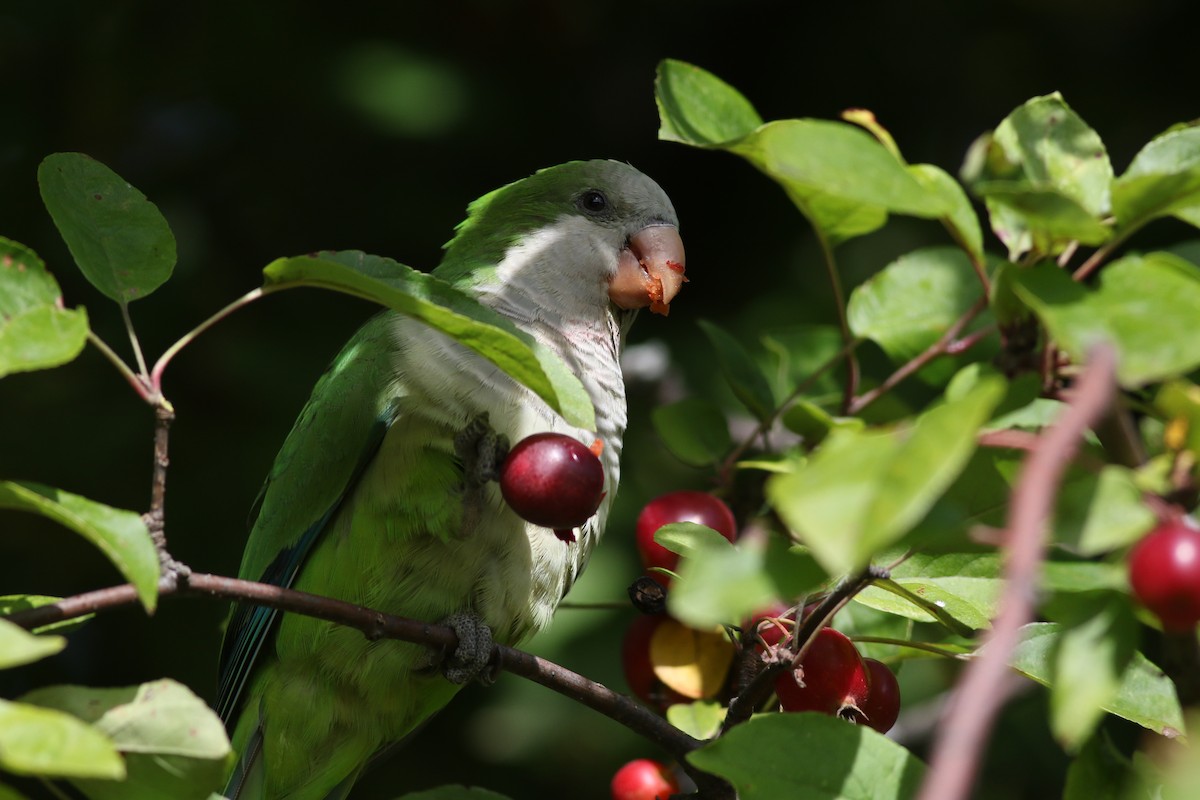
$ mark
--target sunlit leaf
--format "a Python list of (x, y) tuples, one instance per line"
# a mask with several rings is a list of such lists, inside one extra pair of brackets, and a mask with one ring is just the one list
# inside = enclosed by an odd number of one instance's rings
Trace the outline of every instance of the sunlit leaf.
[(62, 297), (58, 284), (35, 253), (19, 243), (0, 237), (0, 377), (15, 372), (49, 368), (71, 361), (81, 352), (86, 342), (88, 322), (84, 309), (71, 310), (62, 307)]

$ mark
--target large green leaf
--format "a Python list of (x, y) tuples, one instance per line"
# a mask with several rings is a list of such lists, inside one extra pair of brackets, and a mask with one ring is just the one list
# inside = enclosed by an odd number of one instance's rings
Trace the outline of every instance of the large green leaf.
[(920, 521), (966, 465), (975, 447), (975, 436), (1004, 394), (1004, 381), (993, 376), (980, 381), (960, 397), (938, 404), (917, 418), (912, 425), (893, 430), (834, 431), (807, 462), (796, 467), (792, 472), (771, 477), (767, 484), (767, 498), (786, 523), (799, 534), (820, 564), (833, 575), (864, 567), (877, 552), (899, 540)]
[(854, 124), (824, 120), (794, 119), (763, 123), (748, 101), (725, 82), (698, 67), (678, 61), (661, 62), (655, 92), (660, 115), (660, 138), (704, 148), (722, 149), (738, 154), (783, 186), (788, 196), (832, 245), (877, 229), (885, 223), (889, 211), (931, 218), (948, 216), (956, 212), (954, 200), (947, 197), (946, 188), (918, 180), (881, 142)]
[(43, 201), (84, 276), (102, 293), (123, 305), (150, 294), (170, 277), (176, 261), (175, 239), (165, 219), (153, 203), (108, 167), (82, 153), (57, 153), (46, 157), (38, 168), (38, 181)]
[(659, 62), (655, 84), (655, 92), (660, 118), (659, 138), (665, 141), (673, 141), (700, 147), (717, 146), (749, 134), (764, 122), (748, 100), (731, 86), (705, 70), (682, 61), (667, 59)]
[(688, 754), (687, 759), (698, 768), (725, 778), (736, 788), (740, 800), (778, 800), (782, 798), (803, 798), (807, 800), (899, 800), (915, 796), (926, 767), (905, 748), (864, 725), (850, 725), (833, 717), (809, 712), (805, 713), (775, 713), (756, 716), (703, 747)]
[(1120, 688), (1122, 679), (1136, 652), (1139, 630), (1127, 595), (1109, 593), (1077, 597), (1070, 623), (1062, 628), (1056, 650), (1052, 653), (1051, 727), (1057, 739), (1070, 751), (1078, 750), (1093, 732)]
[[(1175, 735), (1183, 730), (1183, 717), (1173, 684), (1163, 673), (1140, 653), (1135, 653), (1121, 673), (1117, 690), (1109, 700), (1101, 704), (1103, 709), (1163, 735)], [(1011, 666), (1019, 672), (1044, 685), (1051, 686), (1054, 680), (1056, 656), (1062, 633), (1062, 627), (1055, 623), (1033, 623), (1022, 628), (1022, 641), (1012, 655)]]
[(1118, 223), (1125, 227), (1136, 227), (1156, 217), (1172, 215), (1200, 227), (1200, 127), (1190, 125), (1173, 129), (1155, 138), (1136, 155), (1126, 172), (1115, 181), (1113, 189), (1113, 204)]
[(1154, 526), (1157, 517), (1143, 500), (1141, 489), (1136, 485), (1134, 473), (1128, 468), (1108, 464), (1098, 473), (1081, 470), (1070, 475), (1061, 488), (1054, 523), (1055, 541), (1085, 556), (1098, 555), (1133, 544)]
[(270, 291), (303, 286), (331, 289), (377, 302), (427, 324), (495, 364), (516, 381), (530, 389), (572, 424), (595, 431), (594, 407), (581, 382), (560, 358), (504, 317), (433, 275), (422, 273), (393, 260), (352, 250), (278, 259), (264, 268), (265, 288)]
[(124, 762), (113, 744), (104, 734), (69, 714), (24, 703), (16, 703), (0, 699), (0, 768), (21, 775), (56, 777), (92, 777), (121, 780), (126, 774)]
[(1104, 222), (1111, 208), (1112, 169), (1104, 145), (1097, 134), (1069, 107), (1058, 93), (1034, 98), (1014, 110), (992, 133), (984, 136), (973, 145), (962, 170), (965, 182), (987, 202), (993, 230), (1008, 247), (1010, 258), (1016, 259), (1031, 249), (1046, 253), (1056, 253), (1073, 241), (1096, 245), (1108, 239), (1112, 232)]
[(59, 652), (66, 646), (66, 639), (60, 636), (35, 635), (8, 620), (0, 619), (0, 670), (31, 663)]
[(133, 800), (169, 797), (184, 800), (204, 800), (221, 785), (231, 751), (222, 723), (215, 713), (184, 685), (165, 679), (137, 686), (118, 688), (96, 688), (76, 686), (55, 686), (33, 691), (21, 699), (25, 702), (73, 715), (108, 737), (124, 756), (128, 771), (125, 781), (121, 783), (76, 780), (86, 794), (96, 800)]
[(966, 254), (957, 247), (941, 246), (915, 250), (898, 258), (855, 289), (851, 294), (847, 309), (848, 322), (854, 335), (875, 341), (895, 362), (902, 363), (921, 353), (932, 344), (977, 301), (984, 292)]
[(1115, 746), (1104, 732), (1100, 731), (1089, 740), (1070, 763), (1063, 794), (1063, 800), (1126, 800), (1125, 788), (1133, 776), (1131, 763)]
[(892, 570), (890, 581), (866, 589), (855, 597), (855, 601), (865, 606), (921, 622), (946, 621), (947, 616), (972, 630), (989, 627), (1003, 583), (1000, 576), (1001, 562), (995, 553), (920, 554), (916, 553)]
[(1200, 318), (1200, 268), (1164, 251), (1141, 255), (1130, 255), (1108, 265), (1101, 273), (1099, 289), (1090, 290), (1071, 280), (1064, 271), (1045, 263), (1019, 272), (1013, 290), (1036, 312), (1060, 347), (1077, 361), (1084, 361), (1091, 347), (1100, 342), (1110, 342), (1118, 351), (1118, 378), (1123, 386), (1134, 387), (1182, 374), (1200, 366), (1200, 337), (1195, 335), (1196, 320)]
[(0, 481), (0, 507), (35, 513), (49, 518), (80, 534), (101, 550), (135, 588), (139, 598), (146, 610), (152, 612), (156, 605), (160, 566), (157, 552), (141, 517), (132, 511), (116, 509), (55, 488), (29, 482)]
[(977, 214), (962, 186), (951, 176), (939, 167), (928, 164), (915, 164), (908, 167), (909, 173), (927, 190), (940, 196), (949, 211), (942, 217), (942, 222), (962, 249), (977, 263), (983, 263), (985, 258), (980, 222)]
[(70, 361), (80, 353), (86, 342), (88, 322), (84, 309), (72, 310), (61, 307), (62, 297), (58, 284), (35, 253), (20, 243), (0, 237), (0, 377), (11, 373), (53, 367)]

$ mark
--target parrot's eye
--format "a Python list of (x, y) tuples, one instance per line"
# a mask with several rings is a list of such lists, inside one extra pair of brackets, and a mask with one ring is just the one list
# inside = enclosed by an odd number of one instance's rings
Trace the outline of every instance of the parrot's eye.
[(584, 192), (578, 199), (578, 204), (581, 209), (587, 213), (596, 214), (603, 212), (608, 208), (608, 201), (606, 196), (601, 191), (592, 189)]

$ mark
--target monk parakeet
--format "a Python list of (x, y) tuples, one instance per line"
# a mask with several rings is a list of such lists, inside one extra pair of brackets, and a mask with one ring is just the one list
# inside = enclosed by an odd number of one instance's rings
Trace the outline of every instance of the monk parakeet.
[[(627, 410), (619, 358), (625, 334), (639, 307), (664, 312), (683, 282), (684, 254), (671, 201), (654, 181), (625, 163), (597, 160), (553, 166), (488, 194), (471, 204), (434, 273), (499, 312), (560, 357), (578, 376), (596, 408), (596, 431), (574, 428), (535, 395), (478, 355), (418, 321), (389, 311), (376, 315), (355, 334), (321, 378), (283, 445), (260, 495), (239, 576), (295, 588), (426, 622), (474, 620), (498, 642), (514, 646), (549, 623), (557, 605), (583, 569), (602, 531), (616, 489)], [(360, 631), (301, 616), (241, 605), (231, 619), (222, 650), (219, 707), (240, 758), (225, 793), (236, 800), (345, 798), (371, 756), (402, 739), (450, 700), (466, 677), (438, 668), (429, 648), (392, 640), (369, 641)], [(599, 438), (607, 495), (573, 540), (518, 518), (485, 473), (495, 440), (515, 442), (542, 430), (567, 433), (590, 445)], [(456, 652), (456, 664), (472, 659)]]

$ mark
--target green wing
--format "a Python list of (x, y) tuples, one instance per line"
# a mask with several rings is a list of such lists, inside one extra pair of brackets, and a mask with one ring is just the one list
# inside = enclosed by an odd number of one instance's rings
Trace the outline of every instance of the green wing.
[[(294, 581), (307, 556), (366, 465), (370, 463), (395, 416), (401, 394), (391, 362), (391, 313), (385, 312), (371, 319), (347, 344), (320, 379), (286, 440), (255, 503), (251, 533), (239, 572), (241, 578), (287, 587)], [(245, 604), (237, 606), (227, 628), (221, 654), (217, 711), (228, 726), (233, 721), (259, 653), (270, 635), (279, 611)]]

